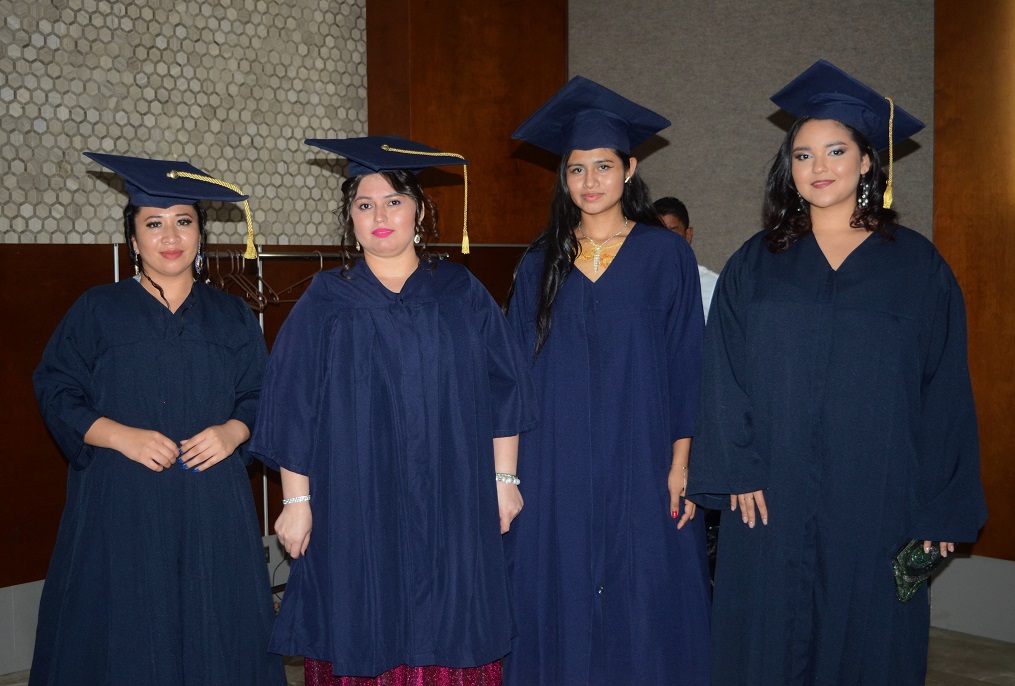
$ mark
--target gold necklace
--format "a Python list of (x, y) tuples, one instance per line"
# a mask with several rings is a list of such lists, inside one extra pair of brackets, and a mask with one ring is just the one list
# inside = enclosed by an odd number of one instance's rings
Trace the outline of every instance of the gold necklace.
[(624, 226), (619, 230), (600, 244), (596, 243), (583, 232), (581, 222), (578, 223), (577, 229), (581, 236), (591, 244), (594, 248), (594, 252), (591, 259), (592, 263), (593, 273), (598, 273), (601, 260), (601, 250), (608, 246), (609, 242), (624, 232), (627, 228), (629, 223), (629, 219), (625, 217)]

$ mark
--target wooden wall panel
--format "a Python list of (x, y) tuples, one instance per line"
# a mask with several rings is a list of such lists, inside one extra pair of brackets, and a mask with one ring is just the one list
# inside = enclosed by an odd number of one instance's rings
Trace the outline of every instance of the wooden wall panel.
[(986, 0), (937, 0), (936, 9), (934, 241), (955, 272), (964, 292), (968, 315), (970, 364), (980, 428), (982, 476), (991, 516), (972, 552), (986, 556), (1015, 561), (1015, 458), (1015, 424), (1010, 415), (1015, 402), (1015, 235), (1015, 40), (1015, 3)]
[(32, 389), (31, 376), (51, 335), (64, 314), (84, 291), (93, 286), (111, 281), (113, 274), (113, 248), (108, 245), (6, 245), (0, 245), (0, 371), (0, 434), (4, 437), (0, 471), (0, 543), (6, 563), (0, 566), (0, 588), (45, 578), (65, 499), (67, 464), (42, 421)]
[[(566, 82), (567, 0), (523, 0), (511, 3), (466, 3), (450, 0), (367, 0), (368, 109), (369, 130), (372, 135), (398, 134), (469, 158), (469, 230), (472, 243), (529, 243), (545, 223), (557, 160), (511, 140), (510, 135), (527, 116)], [(442, 240), (452, 242), (460, 239), (462, 208), (461, 168), (448, 167), (441, 171), (425, 173), (420, 179), (440, 211)]]

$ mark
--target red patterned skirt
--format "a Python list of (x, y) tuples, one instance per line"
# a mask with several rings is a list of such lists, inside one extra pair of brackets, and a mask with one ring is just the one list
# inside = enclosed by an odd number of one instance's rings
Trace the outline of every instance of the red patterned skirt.
[(333, 676), (331, 662), (315, 660), (305, 657), (305, 686), (501, 686), (501, 665), (499, 660), (475, 668), (453, 668), (438, 666), (411, 667), (406, 665), (399, 666), (374, 677), (361, 677)]

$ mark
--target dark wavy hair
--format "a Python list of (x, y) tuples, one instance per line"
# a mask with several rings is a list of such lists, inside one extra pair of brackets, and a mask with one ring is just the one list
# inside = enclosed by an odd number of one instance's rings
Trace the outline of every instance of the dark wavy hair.
[[(794, 142), (801, 126), (813, 118), (804, 116), (793, 124), (777, 152), (767, 179), (763, 215), (764, 228), (768, 231), (763, 240), (771, 252), (783, 252), (812, 230), (809, 205), (801, 198), (793, 181), (792, 170)], [(883, 197), (888, 179), (882, 170), (879, 156), (865, 136), (853, 127), (839, 122), (849, 133), (859, 148), (860, 156), (867, 155), (870, 160), (870, 168), (860, 178), (857, 191), (858, 199), (866, 187), (868, 198), (867, 207), (856, 206), (850, 221), (850, 227), (874, 232), (891, 241), (892, 237), (889, 227), (896, 223), (898, 215), (894, 210), (883, 208)]]
[[(582, 214), (571, 198), (567, 183), (567, 169), (571, 151), (561, 159), (551, 201), (549, 218), (546, 227), (521, 256), (523, 260), (530, 251), (544, 250), (543, 270), (536, 316), (536, 336), (534, 356), (538, 356), (549, 334), (552, 322), (553, 307), (556, 296), (571, 270), (580, 250), (579, 243), (574, 233)], [(624, 185), (621, 206), (624, 216), (634, 222), (661, 226), (661, 222), (653, 205), (648, 187), (635, 171)], [(517, 265), (504, 308), (505, 313), (509, 312), (518, 274)], [(620, 150), (611, 149), (621, 160), (625, 174), (630, 170), (630, 155)]]
[[(434, 269), (435, 258), (426, 248), (430, 243), (438, 240), (438, 216), (436, 208), (430, 197), (424, 193), (414, 173), (407, 170), (379, 172), (396, 192), (411, 197), (415, 204), (415, 223), (416, 231), (421, 237), (420, 243), (415, 246), (422, 267), (426, 269)], [(352, 207), (360, 184), (365, 175), (349, 177), (342, 185), (342, 205), (339, 212), (340, 245), (342, 252), (342, 274), (346, 275), (360, 256), (354, 248), (356, 241), (352, 217)]]
[[(136, 220), (141, 208), (129, 201), (123, 210), (124, 226), (124, 235), (128, 253), (131, 262), (142, 276), (150, 282), (157, 290), (165, 303), (169, 306), (162, 287), (149, 276), (139, 255), (134, 247), (133, 240), (136, 236)], [(198, 253), (203, 254), (207, 239), (206, 225), (207, 217), (206, 212), (199, 202), (194, 202), (193, 207), (196, 213), (199, 232), (199, 240)], [(195, 279), (201, 275), (193, 267)]]

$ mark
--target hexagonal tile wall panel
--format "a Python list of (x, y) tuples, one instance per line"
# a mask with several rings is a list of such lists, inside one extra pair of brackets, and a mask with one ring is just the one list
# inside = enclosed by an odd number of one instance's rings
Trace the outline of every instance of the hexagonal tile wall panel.
[[(302, 144), (303, 138), (365, 135), (367, 131), (365, 1), (287, 0), (281, 3), (264, 0), (141, 0), (133, 3), (96, 0), (0, 1), (0, 143), (7, 172), (0, 175), (5, 201), (0, 203), (0, 230), (4, 243), (122, 243), (121, 209), (126, 200), (120, 180), (80, 154), (85, 150), (186, 160), (249, 193), (259, 243), (288, 245), (331, 243), (337, 238), (336, 213), (344, 166), (339, 160)], [(241, 211), (230, 205), (211, 204), (209, 229), (212, 242), (242, 243), (246, 231)]]

